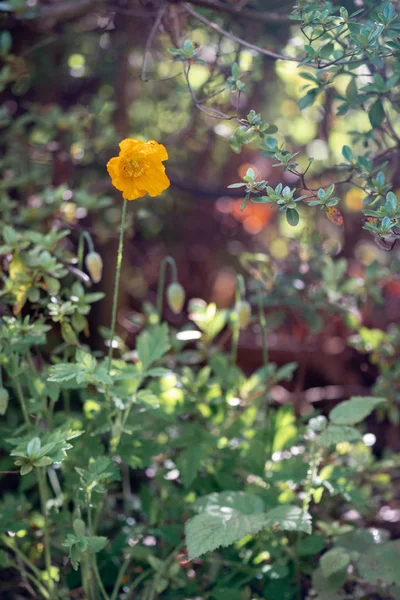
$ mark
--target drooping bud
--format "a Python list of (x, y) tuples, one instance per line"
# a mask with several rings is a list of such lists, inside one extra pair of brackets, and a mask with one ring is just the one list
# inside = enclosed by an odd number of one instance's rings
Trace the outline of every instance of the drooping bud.
[(325, 430), (327, 426), (328, 422), (327, 418), (325, 416), (321, 415), (320, 416), (312, 418), (310, 420), (308, 424), (311, 430), (315, 432), (315, 433), (319, 433)]
[(185, 300), (185, 292), (182, 286), (178, 283), (172, 283), (168, 286), (166, 294), (168, 305), (175, 314), (179, 314), (182, 310)]
[(9, 395), (8, 391), (4, 388), (0, 388), (0, 414), (1, 416), (5, 415), (5, 414), (7, 410), (9, 399)]
[(237, 303), (235, 308), (238, 318), (239, 325), (240, 329), (246, 329), (250, 321), (251, 315), (251, 305), (246, 300), (242, 300)]
[(101, 256), (97, 252), (93, 251), (88, 253), (85, 260), (85, 264), (91, 278), (94, 283), (99, 283), (102, 277), (103, 263)]

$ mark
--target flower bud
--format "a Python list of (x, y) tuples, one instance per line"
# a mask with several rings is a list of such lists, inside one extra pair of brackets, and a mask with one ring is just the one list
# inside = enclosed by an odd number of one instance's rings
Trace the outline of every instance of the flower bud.
[(0, 414), (1, 416), (5, 415), (5, 414), (7, 410), (9, 399), (9, 395), (8, 391), (4, 388), (0, 388)]
[(249, 303), (245, 300), (237, 303), (235, 308), (238, 318), (239, 325), (240, 329), (246, 329), (250, 321), (251, 315), (251, 307)]
[(308, 424), (311, 430), (317, 433), (324, 431), (326, 429), (328, 422), (326, 417), (321, 415), (320, 416), (312, 418), (310, 420)]
[(99, 283), (101, 279), (102, 275), (103, 264), (101, 256), (96, 252), (93, 251), (88, 253), (85, 260), (85, 264), (91, 278), (94, 283)]
[(185, 292), (182, 286), (178, 283), (173, 283), (168, 286), (166, 294), (168, 304), (171, 309), (175, 314), (179, 314), (182, 310), (185, 300)]

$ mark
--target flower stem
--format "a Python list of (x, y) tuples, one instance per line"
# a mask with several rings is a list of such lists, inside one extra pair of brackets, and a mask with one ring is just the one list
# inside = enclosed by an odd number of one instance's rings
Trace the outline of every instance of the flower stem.
[(120, 568), (115, 582), (113, 591), (111, 596), (111, 600), (116, 600), (121, 583), (122, 580), (125, 574), (132, 559), (132, 555), (128, 555), (130, 556), (126, 557)]
[(53, 582), (51, 576), (51, 567), (52, 563), (51, 558), (51, 551), (49, 529), (48, 517), (47, 512), (47, 495), (46, 472), (45, 468), (40, 467), (36, 469), (37, 475), (42, 514), (44, 519), (44, 550), (46, 570), (48, 575), (49, 581), (49, 588), (52, 589), (53, 587)]
[[(238, 316), (236, 313), (236, 318), (232, 325), (232, 336), (231, 357), (232, 363), (236, 365), (239, 338), (240, 334), (240, 326)], [(245, 286), (243, 277), (240, 273), (236, 278), (235, 301), (235, 310), (240, 300), (245, 296)]]
[(156, 306), (159, 322), (161, 322), (162, 317), (163, 299), (165, 283), (166, 271), (167, 265), (169, 265), (171, 269), (171, 278), (173, 283), (176, 283), (178, 280), (177, 272), (177, 268), (175, 260), (172, 257), (168, 256), (163, 259), (161, 264), (157, 292), (157, 301)]
[(127, 203), (127, 199), (123, 197), (123, 203), (120, 230), (119, 244), (117, 257), (116, 270), (116, 274), (114, 288), (112, 312), (110, 344), (108, 355), (108, 374), (110, 371), (112, 358), (114, 337), (115, 336), (117, 309), (121, 268), (123, 253), (124, 235)]
[(30, 421), (28, 412), (21, 386), (21, 385), (19, 380), (17, 376), (14, 381), (14, 385), (21, 408), (25, 422), (30, 428), (31, 426), (31, 421)]
[(264, 311), (262, 302), (263, 298), (262, 297), (261, 290), (258, 290), (257, 294), (259, 313), (259, 319), (262, 335), (262, 343), (263, 363), (265, 367), (268, 365), (269, 358), (268, 354), (267, 335), (267, 325)]
[(22, 567), (23, 576), (33, 582), (45, 600), (50, 600), (50, 595), (46, 589), (36, 577), (27, 571), (23, 568), (22, 564), (19, 565), (13, 561), (9, 559), (8, 564), (21, 573), (21, 569)]

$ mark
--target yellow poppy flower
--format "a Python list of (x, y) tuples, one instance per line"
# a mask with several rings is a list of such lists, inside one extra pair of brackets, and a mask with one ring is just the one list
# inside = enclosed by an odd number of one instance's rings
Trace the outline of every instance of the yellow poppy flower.
[(130, 138), (126, 138), (119, 144), (120, 152), (118, 157), (111, 158), (107, 164), (107, 169), (112, 181), (112, 185), (123, 193), (124, 198), (128, 200), (134, 200), (143, 196), (147, 193), (152, 197), (160, 195), (164, 190), (170, 186), (170, 182), (165, 172), (165, 168), (162, 162), (168, 159), (168, 154), (164, 146), (153, 140), (146, 142)]

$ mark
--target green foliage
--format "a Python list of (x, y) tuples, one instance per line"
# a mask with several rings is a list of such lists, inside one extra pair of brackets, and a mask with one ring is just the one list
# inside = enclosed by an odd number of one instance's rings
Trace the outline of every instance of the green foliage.
[[(370, 525), (376, 521), (379, 506), (397, 503), (390, 481), (398, 475), (399, 456), (386, 450), (381, 460), (367, 445), (370, 422), (400, 423), (400, 327), (394, 323), (385, 330), (371, 320), (374, 311), (386, 309), (387, 283), (396, 278), (397, 261), (354, 259), (320, 221), (321, 211), (337, 226), (345, 219), (336, 208), (353, 186), (362, 193), (363, 226), (386, 251), (400, 238), (400, 205), (397, 194), (400, 28), (397, 6), (386, 0), (371, 2), (352, 13), (339, 3), (299, 0), (288, 15), (263, 10), (262, 1), (239, 7), (227, 2), (162, 6), (150, 20), (149, 36), (140, 51), (115, 38), (125, 13), (140, 7), (104, 6), (93, 22), (78, 3), (0, 2), (0, 88), (7, 99), (0, 111), (2, 180), (0, 192), (1, 221), (0, 362), (1, 476), (6, 492), (0, 501), (0, 566), (6, 580), (43, 599), (136, 597), (140, 599), (290, 600), (316, 595), (317, 600), (344, 600), (350, 597), (400, 597), (399, 541)], [(142, 138), (166, 139), (171, 162), (182, 174), (206, 171), (187, 155), (193, 147), (212, 160), (213, 174), (224, 173), (222, 152), (244, 153), (237, 165), (241, 180), (228, 186), (246, 208), (276, 212), (277, 229), (266, 231), (238, 257), (235, 299), (230, 308), (191, 298), (184, 313), (185, 291), (175, 276), (165, 291), (161, 277), (156, 307), (149, 302), (136, 268), (125, 279), (135, 299), (135, 313), (118, 320), (120, 338), (104, 327), (90, 331), (103, 317), (100, 301), (113, 293), (105, 245), (115, 239), (121, 216), (113, 198), (105, 194), (105, 166), (123, 128)], [(369, 378), (371, 362), (378, 374), (370, 394), (338, 402), (335, 393), (326, 416), (326, 403), (302, 387), (312, 376), (301, 355), (325, 341), (334, 362), (339, 330), (345, 344), (364, 354)], [(137, 235), (138, 249), (152, 238), (163, 244), (172, 199), (174, 216), (184, 214), (178, 187), (165, 202), (129, 205), (125, 236)], [(143, 83), (150, 68), (160, 80), (159, 95), (144, 93), (131, 108), (124, 89), (136, 96), (135, 71), (140, 54)], [(311, 127), (318, 123), (318, 140), (328, 148), (326, 159), (292, 134), (299, 124)], [(281, 328), (298, 349), (300, 366), (283, 360), (273, 341)], [(250, 362), (242, 369), (239, 342), (257, 340)], [(277, 57), (280, 83), (271, 85), (263, 55), (270, 66)], [(259, 20), (258, 28), (242, 28), (240, 19)], [(260, 89), (274, 100), (267, 113)], [(251, 164), (269, 168), (268, 182)], [(284, 242), (286, 254), (272, 253), (275, 244)], [(204, 192), (193, 175), (187, 178), (199, 194)], [(286, 37), (291, 40), (287, 48), (271, 49)], [(345, 515), (358, 510), (357, 528)], [(277, 111), (281, 104), (290, 106), (290, 117)], [(167, 314), (173, 325), (162, 318), (164, 290)], [(230, 267), (243, 241), (235, 241)], [(240, 28), (251, 33), (250, 43), (241, 38)], [(129, 71), (132, 87), (118, 77)], [(334, 122), (340, 124), (335, 137), (329, 138)], [(175, 143), (189, 132), (190, 143)], [(299, 67), (285, 80), (290, 64)], [(181, 27), (189, 38), (181, 43)], [(56, 44), (54, 58), (47, 44)]]

